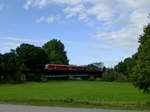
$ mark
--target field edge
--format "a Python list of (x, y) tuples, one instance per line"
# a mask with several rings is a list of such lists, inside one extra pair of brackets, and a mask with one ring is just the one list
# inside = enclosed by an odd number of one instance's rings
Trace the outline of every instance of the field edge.
[(69, 102), (65, 101), (43, 100), (33, 100), (23, 101), (15, 100), (17, 101), (8, 100), (6, 101), (0, 101), (0, 104), (10, 104), (23, 105), (27, 105), (42, 106), (60, 107), (65, 107), (80, 108), (90, 108), (105, 109), (121, 110), (150, 110), (150, 104), (148, 103), (133, 103), (135, 104), (131, 103), (132, 104), (126, 103), (118, 102), (118, 105), (117, 102), (99, 102), (99, 104), (89, 103), (86, 101), (85, 102), (81, 101), (73, 101)]

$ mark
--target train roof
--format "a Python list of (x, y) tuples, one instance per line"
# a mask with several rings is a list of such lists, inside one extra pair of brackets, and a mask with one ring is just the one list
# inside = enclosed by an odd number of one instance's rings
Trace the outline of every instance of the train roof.
[(46, 64), (47, 67), (47, 65), (60, 66), (68, 66), (81, 67), (86, 67), (84, 66), (71, 65), (65, 65), (53, 64)]

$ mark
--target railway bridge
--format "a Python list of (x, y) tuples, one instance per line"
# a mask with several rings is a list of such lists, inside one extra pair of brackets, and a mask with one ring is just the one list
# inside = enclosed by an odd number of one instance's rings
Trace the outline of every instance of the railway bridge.
[[(44, 78), (59, 77), (101, 77), (103, 72), (102, 70), (65, 70), (61, 69), (63, 70), (59, 69), (61, 70), (53, 69), (50, 70), (46, 69), (38, 69), (34, 70), (22, 70), (20, 71), (22, 75), (21, 76), (21, 80), (26, 80), (26, 76), (31, 73), (38, 76), (40, 75), (42, 79), (43, 78), (46, 79)], [(11, 70), (3, 71), (1, 69), (0, 74), (0, 78), (2, 78), (6, 76), (14, 74), (16, 71)]]

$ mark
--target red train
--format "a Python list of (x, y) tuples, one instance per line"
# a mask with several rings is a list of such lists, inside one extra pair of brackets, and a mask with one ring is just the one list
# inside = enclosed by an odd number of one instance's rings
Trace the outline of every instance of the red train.
[(52, 69), (63, 70), (86, 70), (86, 67), (82, 66), (66, 65), (62, 65), (52, 64), (46, 64), (45, 67), (45, 69), (50, 69), (48, 70)]

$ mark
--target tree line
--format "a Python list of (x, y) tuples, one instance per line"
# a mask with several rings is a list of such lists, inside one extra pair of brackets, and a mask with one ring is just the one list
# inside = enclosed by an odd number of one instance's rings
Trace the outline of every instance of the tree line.
[(149, 93), (150, 91), (150, 24), (149, 24), (144, 27), (143, 34), (139, 36), (139, 41), (138, 41), (140, 45), (139, 46), (137, 52), (130, 57), (127, 58), (120, 62), (113, 68), (107, 68), (106, 72), (103, 74), (103, 78), (108, 81), (117, 81), (115, 80), (124, 81), (132, 81), (136, 87), (138, 87), (144, 91), (145, 93)]
[[(24, 43), (20, 45), (20, 46), (15, 49), (10, 51), (10, 52), (4, 54), (0, 54), (0, 71), (15, 71), (15, 72), (11, 74), (6, 77), (2, 77), (1, 75), (2, 75), (0, 72), (0, 80), (3, 81), (7, 81), (11, 80), (12, 81), (19, 80), (19, 72), (22, 70), (44, 69), (44, 66), (49, 63), (54, 64), (59, 64), (68, 65), (69, 63), (69, 62), (66, 51), (65, 50), (64, 44), (59, 40), (53, 39), (44, 44), (42, 47), (38, 47), (33, 45)], [(37, 76), (34, 76), (35, 80)]]

